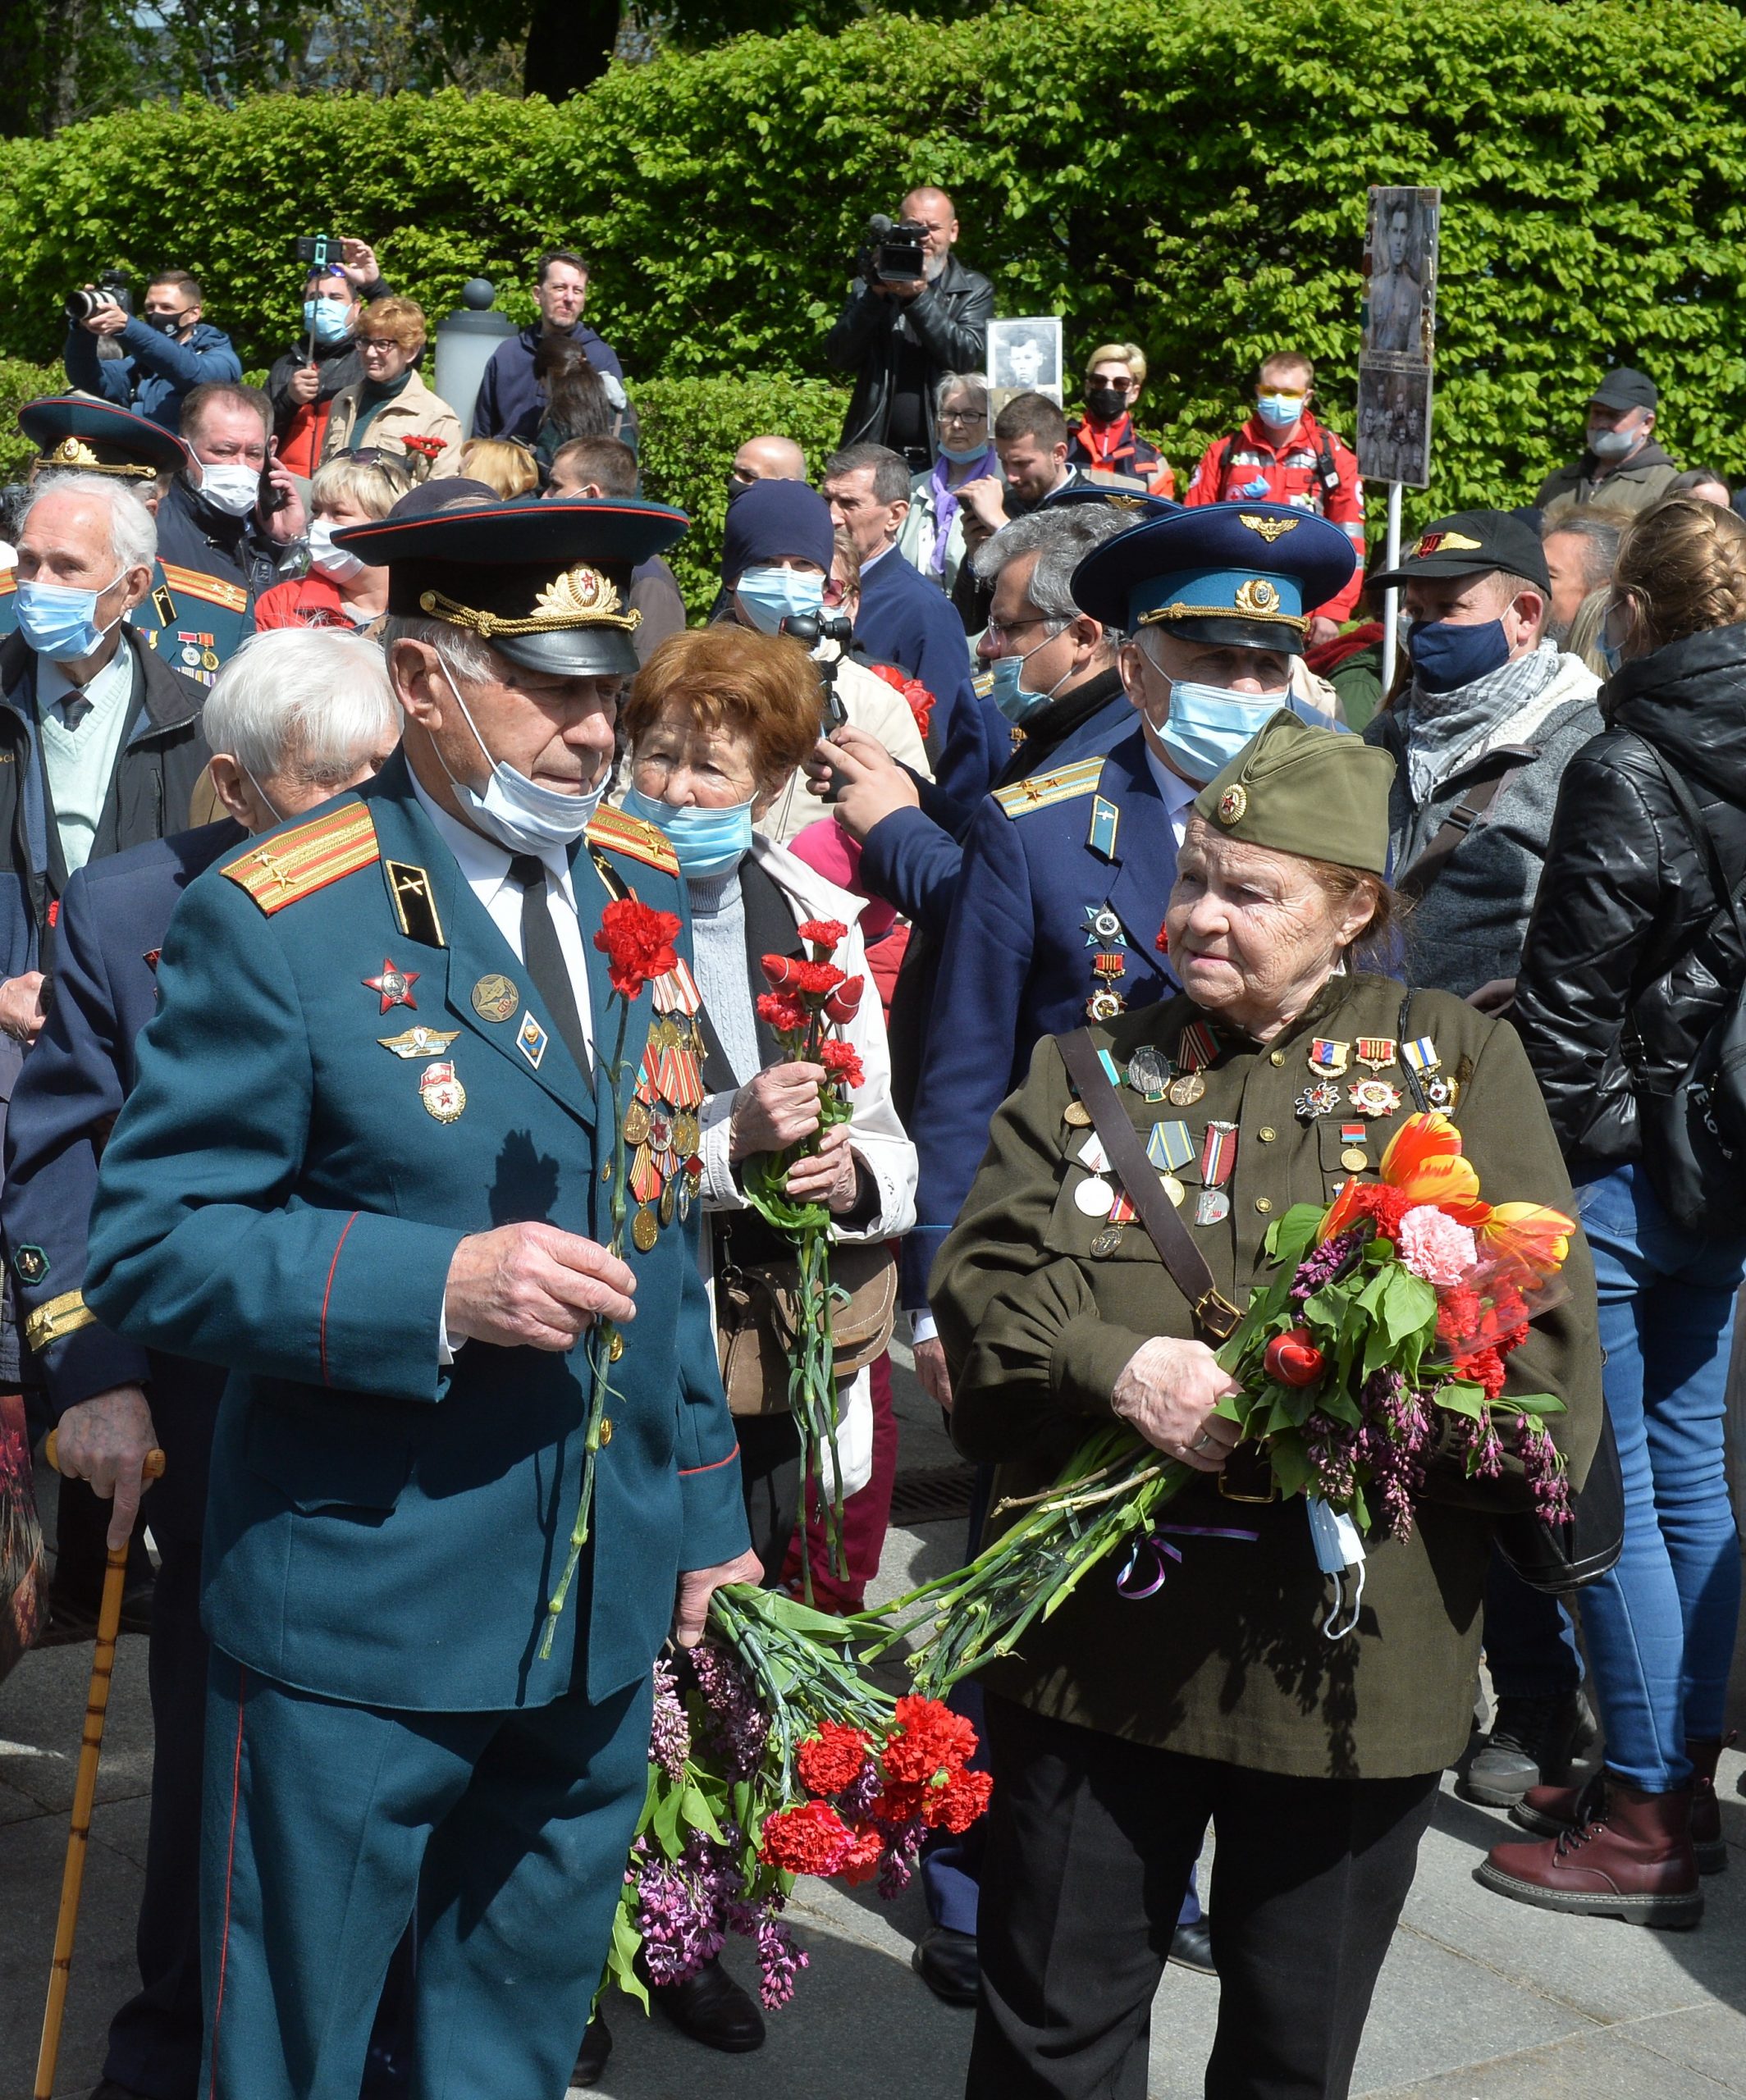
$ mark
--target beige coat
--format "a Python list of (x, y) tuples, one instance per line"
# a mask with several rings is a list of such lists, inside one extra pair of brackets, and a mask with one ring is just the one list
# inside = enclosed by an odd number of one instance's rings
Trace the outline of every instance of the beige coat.
[[(409, 436), (441, 438), (446, 449), (434, 460), (428, 479), (458, 474), (462, 434), (456, 412), (427, 386), (414, 368), (404, 390), (379, 410), (365, 430), (363, 443), (391, 451)], [(322, 452), (323, 462), (351, 449), (353, 429), (359, 418), (362, 381), (344, 388), (334, 396)]]

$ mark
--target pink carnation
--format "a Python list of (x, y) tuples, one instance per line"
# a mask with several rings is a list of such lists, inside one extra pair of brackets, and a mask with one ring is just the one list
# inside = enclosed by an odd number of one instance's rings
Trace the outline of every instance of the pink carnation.
[(1478, 1262), (1474, 1233), (1432, 1205), (1419, 1205), (1407, 1210), (1401, 1220), (1397, 1240), (1399, 1255), (1407, 1268), (1438, 1289), (1452, 1289), (1462, 1284)]

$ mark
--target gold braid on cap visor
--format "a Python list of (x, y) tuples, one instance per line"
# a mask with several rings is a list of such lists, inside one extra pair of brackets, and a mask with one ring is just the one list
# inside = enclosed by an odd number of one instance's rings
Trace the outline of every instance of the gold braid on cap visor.
[(135, 463), (104, 463), (89, 442), (69, 435), (50, 451), (39, 454), (37, 464), (39, 472), (70, 470), (155, 481), (160, 471), (157, 467)]
[(428, 590), (420, 594), (419, 608), (427, 614), (467, 628), (488, 641), (497, 636), (519, 636), (600, 625), (631, 634), (640, 626), (640, 610), (623, 609), (617, 589), (610, 579), (585, 565), (577, 564), (540, 591), (530, 615), (514, 619), (466, 606), (440, 592)]
[(1310, 623), (1310, 616), (1293, 616), (1279, 612), (1264, 612), (1229, 605), (1203, 605), (1180, 603), (1156, 609), (1142, 616), (1138, 624), (1142, 627), (1193, 619), (1245, 619), (1279, 626), (1293, 632), (1300, 641), (1307, 637)]

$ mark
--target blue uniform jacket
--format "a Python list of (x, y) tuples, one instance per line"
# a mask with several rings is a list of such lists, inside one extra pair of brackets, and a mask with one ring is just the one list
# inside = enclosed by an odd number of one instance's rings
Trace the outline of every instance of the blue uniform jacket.
[(156, 960), (182, 889), (216, 858), (240, 847), (248, 834), (228, 819), (91, 863), (71, 878), (57, 920), (53, 990), (45, 1023), (15, 1086), (5, 1128), (5, 1184), (0, 1217), (27, 1344), (49, 1421), (57, 1421), (67, 1408), (121, 1384), (145, 1387), (167, 1463), (162, 1482), (150, 1491), (147, 1511), (155, 1532), (198, 1540), (203, 1513), (212, 1428), (224, 1376), (215, 1367), (163, 1356), (98, 1322), (83, 1301), (89, 1226), (103, 1144), (135, 1080), (137, 1039), (157, 1010)]
[[(942, 761), (943, 778), (967, 740), (958, 734), (985, 708), (994, 715), (1001, 731), (999, 750), (987, 745), (980, 786), (962, 810), (922, 783), (921, 807), (896, 810), (876, 824), (864, 842), (858, 879), (867, 890), (890, 903), (924, 931), (944, 940), (963, 860), (962, 840), (984, 797), (999, 780), (1020, 780), (1045, 766), (1050, 769), (1109, 749), (1131, 730), (1136, 719), (1117, 678), (1113, 695), (1054, 742), (1012, 746), (1008, 724), (990, 702), (977, 698), (976, 710), (963, 709), (954, 724), (953, 745)], [(967, 764), (957, 776), (961, 781), (971, 770)]]
[[(1176, 988), (1156, 943), (1175, 874), (1176, 842), (1136, 728), (1099, 761), (1094, 755), (999, 790), (980, 806), (964, 844), (958, 885), (941, 961), (911, 1126), (920, 1157), (917, 1226), (902, 1244), (903, 1303), (911, 1309), (926, 1306), (927, 1271), (972, 1184), (996, 1108), (1023, 1078), (1038, 1039), (1082, 1025), (1099, 980), (1092, 967), (1099, 952), (1120, 953), (1125, 969), (1113, 986), (1130, 1007), (1149, 1003)], [(1122, 922), (1122, 938), (1106, 943), (1090, 935), (1090, 911), (1107, 905)]]
[[(203, 1614), (214, 1644), (263, 1675), (331, 1697), (407, 1710), (497, 1710), (547, 1702), (576, 1685), (596, 1701), (644, 1674), (669, 1628), (678, 1572), (726, 1561), (747, 1546), (734, 1431), (718, 1378), (713, 1328), (697, 1256), (697, 1210), (629, 1260), (639, 1287), (607, 1411), (613, 1429), (599, 1456), (592, 1538), (547, 1662), (534, 1652), (578, 1504), (589, 1390), (587, 1343), (566, 1355), (465, 1341), (441, 1367), (437, 1344), (450, 1259), (464, 1235), (530, 1219), (606, 1241), (614, 1107), (606, 1066), (622, 1008), (590, 937), (610, 893), (587, 850), (573, 860), (588, 961), (596, 1069), (585, 1085), (529, 980), (419, 808), (400, 755), (373, 782), (304, 822), (259, 838), (189, 886), (159, 961), (160, 1010), (141, 1040), (138, 1081), (104, 1153), (85, 1294), (99, 1319), (149, 1345), (230, 1367), (213, 1445)], [(606, 812), (596, 823), (614, 885), (683, 917), (683, 888), (662, 834)], [(624, 1060), (633, 1082), (653, 1008), (647, 988), (630, 1007)], [(416, 1026), (454, 1036), (433, 1059), (383, 1047)], [(494, 1012), (491, 976), (516, 987), (517, 1011), (492, 1021), (474, 1009), (474, 993)], [(405, 973), (409, 999), (386, 1008), (363, 981)], [(537, 1068), (523, 1045), (530, 1016), (544, 1039)], [(453, 1089), (436, 1084), (444, 1061), (465, 1092), (458, 1115)]]
[[(128, 616), (129, 624), (142, 636), (148, 646), (187, 678), (209, 687), (220, 668), (254, 631), (253, 600), (247, 590), (218, 576), (154, 560), (151, 591)], [(14, 569), (0, 569), (0, 641), (16, 632), (16, 579)]]
[(958, 711), (971, 700), (972, 669), (970, 645), (961, 619), (939, 586), (926, 580), (894, 546), (864, 572), (855, 627), (857, 641), (874, 660), (895, 664), (921, 681), (935, 697), (935, 709), (930, 725), (930, 744), (939, 749), (949, 737)]
[(171, 432), (177, 432), (182, 401), (197, 385), (241, 381), (242, 363), (226, 334), (207, 322), (198, 323), (184, 345), (135, 317), (130, 318), (117, 339), (123, 355), (112, 360), (98, 356), (98, 339), (80, 326), (69, 326), (63, 360), (71, 386), (130, 409)]

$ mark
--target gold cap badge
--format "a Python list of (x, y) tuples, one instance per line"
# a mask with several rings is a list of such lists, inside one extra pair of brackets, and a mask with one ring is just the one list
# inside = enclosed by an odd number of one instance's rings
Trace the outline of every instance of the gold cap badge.
[(1223, 792), (1218, 804), (1217, 813), (1218, 820), (1227, 828), (1234, 826), (1242, 819), (1248, 806), (1248, 796), (1246, 788), (1240, 783), (1234, 783)]

